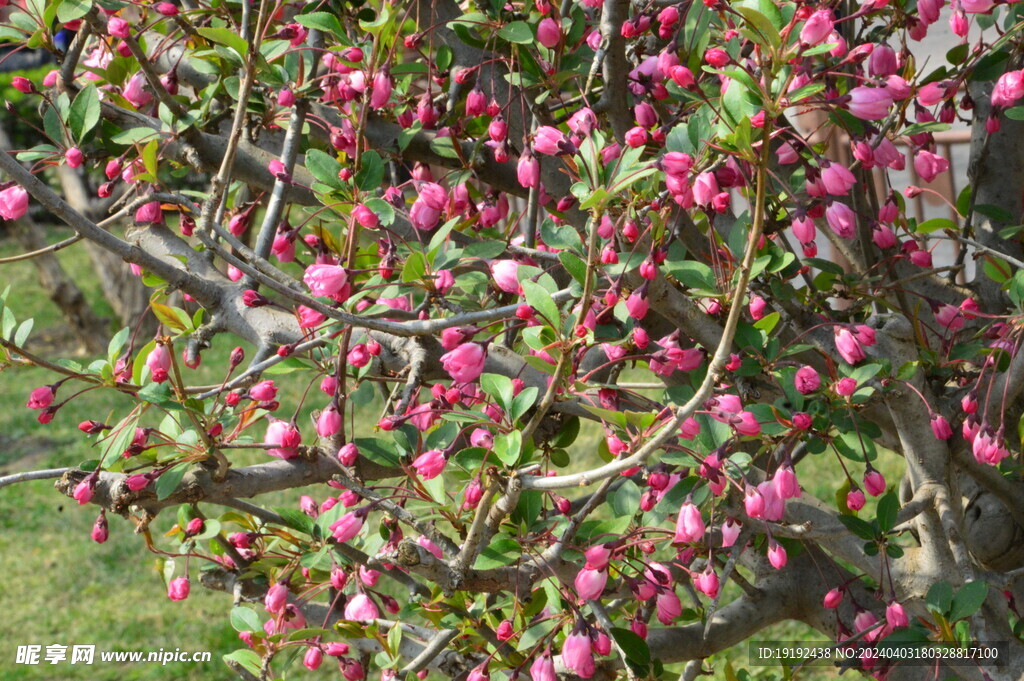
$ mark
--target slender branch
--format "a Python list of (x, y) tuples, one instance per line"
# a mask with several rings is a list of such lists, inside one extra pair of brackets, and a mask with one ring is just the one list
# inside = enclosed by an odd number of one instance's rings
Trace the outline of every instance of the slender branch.
[(550, 477), (528, 476), (523, 479), (524, 489), (554, 490), (588, 485), (618, 474), (627, 469), (642, 464), (671, 437), (676, 434), (681, 426), (712, 393), (714, 386), (720, 379), (729, 356), (743, 307), (742, 298), (748, 287), (751, 271), (764, 225), (765, 213), (765, 198), (768, 180), (766, 171), (770, 149), (770, 126), (765, 125), (762, 141), (763, 163), (758, 167), (754, 217), (734, 291), (736, 292), (720, 342), (709, 364), (707, 374), (693, 397), (675, 412), (674, 418), (670, 419), (632, 455), (589, 471), (567, 475)]
[(23, 472), (0, 477), (0, 488), (19, 483), (28, 481), (52, 479), (59, 478), (72, 469), (68, 468), (60, 468), (58, 469), (51, 469)]

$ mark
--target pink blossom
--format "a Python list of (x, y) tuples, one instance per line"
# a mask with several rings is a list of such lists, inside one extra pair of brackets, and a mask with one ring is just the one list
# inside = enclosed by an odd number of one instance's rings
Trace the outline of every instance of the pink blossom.
[(691, 501), (686, 501), (679, 510), (673, 542), (678, 543), (689, 543), (702, 541), (706, 530), (705, 524), (699, 509)]
[(823, 607), (826, 609), (836, 609), (843, 600), (843, 592), (838, 588), (834, 588), (827, 592), (823, 600)]
[(755, 487), (748, 485), (745, 492), (744, 501), (744, 505), (747, 515), (753, 518), (759, 518), (763, 517), (765, 508), (765, 501), (759, 490)]
[(562, 647), (562, 660), (566, 667), (582, 678), (587, 679), (591, 678), (596, 671), (593, 656), (591, 639), (587, 634), (574, 632), (567, 637)]
[(124, 39), (130, 36), (130, 24), (125, 20), (115, 16), (108, 18), (107, 27), (108, 32), (111, 36)]
[(52, 386), (47, 385), (35, 388), (31, 393), (26, 406), (31, 409), (44, 409), (50, 406), (53, 402), (55, 398), (55, 393)]
[(860, 489), (854, 488), (847, 493), (846, 500), (847, 507), (851, 510), (858, 511), (864, 507), (866, 501), (864, 493)]
[(585, 552), (586, 563), (586, 567), (593, 570), (602, 570), (606, 568), (610, 562), (611, 550), (601, 543), (592, 547)]
[(737, 521), (730, 517), (721, 525), (722, 541), (722, 547), (727, 548), (732, 547), (735, 543), (743, 526)]
[(884, 476), (876, 470), (869, 468), (865, 474), (863, 481), (865, 488), (871, 496), (877, 497), (885, 491), (886, 485)]
[(301, 434), (293, 424), (283, 421), (274, 419), (269, 424), (264, 438), (265, 442), (276, 446), (267, 450), (268, 455), (284, 459), (291, 459), (299, 456), (298, 447), (301, 443)]
[(800, 393), (805, 395), (816, 391), (820, 387), (821, 381), (820, 376), (816, 370), (810, 366), (803, 366), (795, 373), (794, 382), (796, 388)]
[(932, 431), (935, 437), (940, 440), (947, 440), (951, 438), (953, 433), (951, 426), (947, 420), (941, 414), (933, 414), (930, 423)]
[(773, 478), (778, 496), (783, 499), (797, 498), (802, 494), (795, 473), (791, 465), (783, 464), (776, 472)]
[(264, 601), (266, 610), (271, 613), (277, 615), (283, 612), (287, 604), (288, 589), (287, 585), (277, 581), (268, 591)]
[(863, 120), (880, 120), (887, 116), (893, 103), (893, 97), (886, 89), (863, 86), (857, 86), (850, 91), (850, 100), (848, 107), (851, 114)]
[(698, 175), (694, 181), (693, 186), (693, 194), (695, 203), (701, 206), (709, 206), (714, 198), (720, 191), (715, 175), (710, 172), (703, 172)]
[(550, 655), (550, 651), (546, 650), (542, 655), (538, 655), (530, 667), (530, 676), (533, 681), (557, 681), (557, 677), (554, 665)]
[(903, 608), (900, 603), (893, 601), (886, 607), (886, 620), (889, 627), (893, 629), (903, 628), (909, 626), (909, 620)]
[(190, 583), (187, 577), (179, 577), (171, 580), (168, 585), (168, 596), (170, 600), (175, 601), (185, 600), (189, 596), (190, 588)]
[(256, 384), (250, 388), (249, 393), (250, 397), (257, 401), (270, 401), (275, 399), (278, 391), (276, 386), (273, 380), (266, 380)]
[(483, 371), (486, 358), (486, 351), (482, 345), (475, 343), (464, 343), (444, 354), (440, 359), (444, 368), (455, 381), (462, 383), (468, 383), (476, 380)]
[(425, 480), (429, 480), (435, 478), (444, 470), (446, 463), (446, 458), (440, 450), (432, 449), (421, 454), (413, 461), (412, 466), (420, 476)]
[(533, 147), (536, 152), (546, 155), (552, 155), (573, 154), (576, 150), (575, 145), (560, 131), (556, 128), (549, 126), (540, 126), (537, 130), (534, 138)]
[(949, 164), (948, 160), (940, 156), (927, 151), (919, 151), (914, 158), (914, 167), (918, 175), (928, 183), (932, 182), (938, 175), (946, 172), (949, 168)]
[(146, 82), (144, 76), (140, 73), (135, 73), (129, 80), (125, 86), (122, 94), (130, 103), (138, 109), (142, 108), (152, 100), (153, 96), (145, 90), (145, 86)]
[(346, 620), (363, 621), (371, 621), (377, 619), (380, 615), (378, 608), (370, 598), (365, 594), (359, 593), (348, 600), (344, 609), (344, 617)]
[(852, 239), (856, 233), (856, 215), (850, 207), (843, 203), (834, 200), (826, 209), (825, 215), (827, 223), (834, 232), (843, 239)]
[(658, 620), (664, 625), (669, 625), (681, 615), (682, 611), (682, 606), (679, 598), (673, 589), (665, 589), (656, 597), (656, 615)]
[(753, 436), (759, 435), (761, 431), (761, 427), (756, 417), (752, 412), (746, 411), (740, 411), (730, 422), (730, 424), (736, 432), (742, 435)]
[(327, 264), (313, 264), (307, 268), (303, 277), (303, 281), (309, 288), (312, 294), (316, 296), (330, 296), (338, 294), (348, 282), (348, 274), (344, 267)]
[(775, 569), (782, 569), (787, 563), (788, 557), (784, 548), (776, 542), (772, 541), (767, 552), (767, 556), (770, 563)]
[(857, 387), (857, 380), (847, 377), (838, 380), (834, 386), (837, 395), (845, 397), (852, 396)]
[(834, 26), (833, 18), (831, 10), (823, 10), (816, 10), (806, 21), (800, 32), (800, 39), (803, 44), (811, 46), (816, 46), (826, 39), (833, 30)]
[(641, 320), (646, 316), (649, 310), (649, 304), (646, 297), (638, 291), (634, 291), (627, 299), (626, 304), (627, 312), (632, 319)]
[(590, 569), (586, 567), (579, 571), (574, 581), (574, 587), (578, 598), (582, 601), (590, 600), (599, 598), (603, 592), (609, 576), (607, 570), (602, 570)]
[(540, 184), (540, 163), (527, 147), (520, 156), (517, 166), (517, 178), (521, 186), (525, 188), (537, 188)]
[(693, 577), (694, 585), (697, 590), (711, 598), (716, 598), (719, 592), (720, 586), (720, 582), (717, 574), (710, 566)]
[(991, 0), (961, 0), (960, 5), (965, 13), (982, 14), (986, 14), (990, 12), (995, 5), (995, 3)]
[(856, 364), (866, 358), (861, 342), (846, 326), (835, 330), (835, 341), (838, 352), (845, 361), (850, 364)]
[(856, 179), (852, 172), (843, 165), (839, 163), (831, 162), (826, 162), (823, 166), (821, 174), (821, 179), (828, 193), (834, 195), (847, 195), (849, 191), (856, 183)]
[(171, 368), (171, 358), (170, 353), (166, 347), (161, 344), (157, 344), (146, 357), (146, 365), (150, 370), (153, 380), (158, 383), (165, 382), (168, 378), (168, 373)]
[(490, 268), (491, 274), (495, 284), (499, 289), (507, 293), (519, 294), (520, 290), (520, 284), (518, 278), (519, 263), (513, 260), (496, 260), (491, 263)]
[(323, 438), (327, 438), (332, 436), (339, 432), (342, 424), (342, 418), (334, 404), (329, 404), (321, 413), (316, 423), (316, 431), (318, 435)]
[(1008, 71), (1001, 75), (998, 79), (991, 95), (991, 103), (993, 107), (1004, 108), (1012, 107), (1016, 102), (1024, 96), (1024, 70)]
[(164, 219), (163, 212), (159, 201), (152, 201), (143, 204), (136, 210), (135, 217), (135, 221), (141, 223), (149, 223), (158, 224), (163, 223)]
[(581, 136), (588, 136), (597, 126), (597, 118), (593, 111), (588, 107), (584, 107), (572, 114), (567, 122), (569, 129), (574, 133)]
[(550, 16), (540, 21), (537, 28), (537, 39), (540, 44), (550, 49), (557, 47), (562, 38), (561, 29), (557, 21)]
[(357, 511), (353, 511), (345, 514), (340, 518), (332, 523), (329, 527), (336, 541), (341, 542), (347, 542), (358, 534), (363, 526), (365, 519), (365, 513), (361, 513)]
[(18, 185), (14, 185), (0, 191), (0, 217), (6, 220), (17, 220), (26, 214), (29, 202), (29, 197), (27, 191)]
[(370, 107), (374, 109), (379, 109), (385, 106), (390, 98), (393, 87), (393, 83), (389, 74), (385, 71), (378, 71), (374, 76), (372, 83), (372, 88), (370, 102)]

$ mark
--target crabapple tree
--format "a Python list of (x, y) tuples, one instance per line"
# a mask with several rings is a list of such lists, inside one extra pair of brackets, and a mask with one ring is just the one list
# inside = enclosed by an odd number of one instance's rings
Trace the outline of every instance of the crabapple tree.
[[(988, 0), (827, 2), (797, 0), (384, 2), (29, 0), (3, 8), (0, 41), (54, 53), (59, 66), (39, 83), (20, 77), (14, 85), (38, 104), (41, 144), (0, 154), (0, 217), (11, 221), (34, 209), (122, 259), (151, 291), (157, 337), (121, 330), (105, 355), (85, 365), (35, 353), (28, 326), (3, 310), (3, 367), (44, 366), (54, 378), (27, 397), (43, 429), (86, 389), (123, 392), (134, 407), (80, 424), (97, 455), (77, 468), (27, 473), (3, 481), (56, 477), (56, 489), (99, 513), (93, 539), (130, 526), (167, 562), (167, 597), (183, 601), (194, 583), (233, 594), (240, 648), (225, 659), (244, 679), (287, 676), (289, 660), (346, 676), (486, 678), (646, 678), (725, 673), (714, 655), (789, 619), (867, 651), (852, 667), (878, 679), (1013, 679), (1024, 664), (1018, 605), (1024, 595), (1024, 511), (1019, 428), (1024, 407), (1022, 191), (1024, 184), (1024, 57), (1018, 5)], [(972, 125), (969, 187), (949, 201), (950, 218), (920, 219), (910, 201), (951, 174), (934, 136), (959, 123)], [(873, 656), (881, 645), (1000, 641), (1003, 667), (989, 659), (925, 666)], [(914, 49), (939, 21), (956, 37), (946, 57), (925, 61)], [(177, 514), (172, 533), (150, 538), (149, 525), (160, 514)], [(54, 179), (69, 168), (87, 205)], [(213, 341), (240, 347), (215, 359)]]

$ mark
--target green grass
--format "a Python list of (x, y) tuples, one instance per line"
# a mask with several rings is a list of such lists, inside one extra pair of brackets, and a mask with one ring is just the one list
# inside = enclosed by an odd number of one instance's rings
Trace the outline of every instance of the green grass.
[[(197, 565), (192, 565), (193, 590), (188, 600), (174, 604), (166, 598), (157, 555), (148, 552), (143, 541), (124, 518), (110, 517), (110, 539), (101, 546), (88, 537), (96, 515), (96, 506), (80, 507), (53, 489), (52, 480), (19, 484), (0, 490), (0, 570), (5, 582), (0, 594), (0, 678), (6, 680), (194, 680), (232, 676), (219, 658), (241, 646), (227, 619), (231, 604), (229, 595), (204, 591), (196, 578)], [(5, 370), (0, 376), (0, 473), (75, 465), (96, 456), (92, 440), (75, 427), (80, 420), (121, 418), (131, 401), (108, 391), (93, 391), (63, 407), (49, 426), (38, 425), (35, 412), (23, 406), (31, 389), (55, 380), (48, 371), (21, 368)], [(58, 310), (39, 289), (34, 268), (29, 261), (0, 266), (0, 278), (16, 292), (7, 301), (19, 319), (35, 317), (35, 329), (27, 345), (48, 358), (67, 356), (73, 341)], [(20, 644), (77, 644), (95, 644), (98, 650), (147, 650), (163, 648), (213, 652), (209, 663), (136, 664), (52, 665), (15, 666), (15, 648)], [(84, 250), (78, 245), (57, 255), (100, 315), (112, 316)], [(839, 467), (824, 454), (800, 465), (800, 479), (807, 492), (830, 499)], [(822, 635), (798, 623), (784, 623), (757, 635), (768, 640), (822, 640)], [(215, 347), (205, 353), (200, 381), (219, 380), (215, 373), (234, 343), (231, 337), (217, 337)], [(710, 659), (720, 679), (727, 660), (738, 669), (747, 666), (747, 647), (743, 644)], [(282, 413), (292, 410), (305, 387), (288, 376), (275, 378), (282, 386)], [(573, 450), (593, 452), (601, 436), (600, 428), (587, 426)], [(900, 459), (890, 454), (878, 464), (890, 483), (898, 479)], [(266, 505), (296, 504), (301, 491), (294, 490), (266, 500)], [(818, 668), (798, 676), (806, 681), (837, 678), (832, 671)], [(782, 678), (777, 669), (750, 668), (752, 680)], [(169, 516), (159, 518), (152, 529), (156, 538), (175, 521)], [(20, 252), (15, 241), (0, 241), (0, 257)], [(263, 459), (258, 453), (232, 454), (240, 463)], [(337, 674), (326, 662), (319, 677)], [(288, 673), (289, 678), (304, 677), (301, 667)], [(54, 229), (51, 241), (67, 235), (66, 231)], [(61, 398), (73, 390), (71, 382), (62, 388)], [(324, 496), (322, 487), (312, 494), (318, 499)], [(360, 430), (373, 424), (367, 419)], [(871, 506), (862, 513), (871, 517)]]

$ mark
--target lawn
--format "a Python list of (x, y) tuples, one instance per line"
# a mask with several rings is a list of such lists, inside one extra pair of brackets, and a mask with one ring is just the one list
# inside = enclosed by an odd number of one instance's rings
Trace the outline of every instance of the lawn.
[[(178, 604), (165, 598), (159, 560), (121, 517), (110, 517), (110, 540), (98, 546), (89, 537), (96, 514), (94, 506), (82, 507), (53, 490), (52, 480), (10, 486), (0, 491), (0, 569), (6, 586), (0, 590), (0, 609), (7, 614), (0, 623), (0, 679), (11, 680), (87, 679), (91, 681), (229, 678), (230, 673), (219, 658), (241, 645), (227, 618), (231, 603), (227, 594), (205, 592), (197, 583), (194, 566), (192, 595)], [(73, 465), (94, 457), (93, 441), (75, 427), (84, 419), (106, 420), (114, 414), (123, 414), (129, 400), (109, 393), (91, 392), (62, 408), (49, 426), (38, 425), (35, 412), (24, 407), (29, 391), (53, 380), (52, 374), (38, 369), (7, 369), (0, 376), (0, 474)], [(74, 358), (74, 340), (68, 334), (58, 310), (40, 291), (31, 262), (0, 265), (1, 279), (13, 288), (9, 303), (19, 320), (33, 315), (36, 327), (27, 345), (44, 355)], [(213, 652), (213, 660), (206, 663), (137, 664), (121, 663), (15, 665), (16, 647), (27, 644), (95, 644), (98, 651), (175, 649)], [(112, 317), (84, 251), (79, 245), (57, 255), (100, 313)], [(817, 458), (801, 469), (801, 481), (811, 493), (830, 499), (835, 464)], [(231, 338), (217, 337), (215, 347), (205, 353), (201, 380), (212, 380), (233, 344)], [(763, 633), (758, 638), (780, 640), (822, 640), (822, 636), (799, 624), (785, 624)], [(742, 645), (711, 660), (720, 679), (727, 660), (739, 668), (747, 664), (746, 646)], [(291, 385), (285, 376), (282, 403), (290, 411), (304, 386)], [(811, 681), (838, 678), (828, 670), (816, 669), (797, 677)], [(782, 678), (778, 670), (752, 668), (750, 679)], [(578, 444), (580, 451), (588, 450), (600, 435), (597, 429), (585, 433)], [(0, 258), (19, 252), (17, 243), (0, 239)], [(896, 456), (881, 466), (889, 481), (897, 479)], [(174, 523), (169, 514), (154, 525), (154, 537)], [(296, 504), (300, 491), (293, 491), (274, 502)], [(302, 668), (289, 672), (289, 679), (307, 676)], [(325, 664), (319, 677), (338, 674)], [(55, 228), (51, 241), (68, 235)]]

